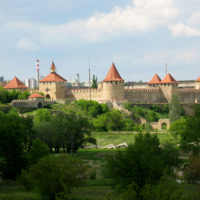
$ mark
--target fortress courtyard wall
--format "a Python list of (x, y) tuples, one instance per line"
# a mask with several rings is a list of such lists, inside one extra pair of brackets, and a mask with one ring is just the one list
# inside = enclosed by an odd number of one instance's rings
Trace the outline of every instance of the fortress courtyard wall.
[(128, 102), (135, 103), (145, 103), (150, 102), (152, 103), (167, 102), (163, 96), (161, 90), (157, 88), (158, 89), (125, 89), (125, 98), (123, 98), (128, 100)]
[(200, 89), (179, 89), (178, 91), (178, 95), (180, 102), (190, 103), (199, 102), (200, 102)]
[[(90, 96), (89, 89), (77, 89), (75, 90), (66, 90), (66, 98), (70, 100), (74, 100), (85, 99), (89, 100)], [(91, 89), (91, 100), (95, 100), (98, 101), (102, 99), (103, 97), (103, 90), (99, 89)]]

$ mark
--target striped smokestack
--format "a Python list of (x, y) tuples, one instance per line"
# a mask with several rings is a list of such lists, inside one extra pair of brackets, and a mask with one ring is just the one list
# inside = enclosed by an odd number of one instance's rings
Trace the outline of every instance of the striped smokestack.
[(37, 72), (37, 87), (39, 87), (39, 60), (36, 60), (36, 64)]

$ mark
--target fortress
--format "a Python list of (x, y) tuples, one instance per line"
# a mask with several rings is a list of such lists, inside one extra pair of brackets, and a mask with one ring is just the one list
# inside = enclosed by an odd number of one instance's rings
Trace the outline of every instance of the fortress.
[[(60, 99), (67, 99), (72, 101), (81, 99), (94, 100), (101, 102), (106, 102), (110, 101), (121, 102), (127, 101), (133, 103), (167, 103), (170, 101), (173, 94), (178, 95), (180, 102), (185, 103), (197, 103), (200, 99), (200, 77), (196, 80), (196, 84), (194, 88), (186, 89), (178, 89), (178, 82), (168, 73), (162, 81), (156, 73), (151, 80), (147, 83), (146, 88), (129, 88), (127, 89), (124, 85), (124, 81), (121, 77), (113, 62), (105, 79), (102, 82), (98, 83), (98, 89), (70, 89), (72, 90), (67, 89), (65, 84), (66, 80), (58, 74), (57, 75), (56, 68), (53, 61), (50, 70), (51, 68), (51, 73), (39, 82), (39, 88), (36, 92), (38, 91), (44, 93), (45, 97), (53, 101)], [(21, 91), (28, 90), (28, 88), (21, 83), (16, 77), (3, 87), (9, 90), (13, 89), (17, 89)]]

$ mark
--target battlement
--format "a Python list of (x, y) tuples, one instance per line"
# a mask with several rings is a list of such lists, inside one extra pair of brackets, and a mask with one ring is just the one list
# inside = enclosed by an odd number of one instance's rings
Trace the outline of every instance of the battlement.
[(120, 100), (114, 99), (110, 100), (99, 100), (98, 102), (102, 104), (105, 103), (120, 103), (129, 102), (127, 101), (129, 100), (125, 99)]
[(35, 102), (35, 100), (12, 100), (11, 104), (15, 102)]
[[(90, 90), (88, 89), (78, 89), (80, 90), (76, 89), (69, 89), (71, 90), (66, 90), (66, 92), (79, 93), (89, 93)], [(91, 89), (91, 93), (95, 93), (102, 92), (102, 90), (100, 89)]]
[(159, 92), (159, 89), (126, 89), (123, 91), (128, 92), (133, 92), (137, 93), (135, 92), (139, 93), (140, 91), (140, 93), (144, 92), (149, 93), (155, 92)]
[(178, 92), (200, 92), (200, 89), (178, 89)]

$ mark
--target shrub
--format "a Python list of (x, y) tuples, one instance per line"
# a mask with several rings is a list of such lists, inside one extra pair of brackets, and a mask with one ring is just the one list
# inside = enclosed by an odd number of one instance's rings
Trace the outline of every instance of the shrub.
[(151, 131), (153, 131), (152, 125), (148, 123), (145, 123), (144, 126), (144, 130), (148, 132)]
[(39, 139), (34, 139), (36, 140), (33, 140), (32, 144), (33, 142), (33, 144), (28, 156), (29, 160), (29, 162), (32, 166), (32, 164), (36, 164), (38, 161), (40, 159), (44, 157), (49, 155), (49, 149), (47, 145)]
[(92, 180), (96, 179), (96, 174), (97, 174), (96, 170), (92, 170), (89, 175), (90, 180)]
[(125, 118), (127, 119), (124, 119), (125, 123), (125, 127), (124, 130), (127, 131), (133, 131), (135, 126), (135, 123), (133, 122), (134, 121), (129, 118)]
[(142, 108), (135, 106), (133, 108), (133, 113), (135, 116), (139, 116), (144, 117), (144, 113)]
[(130, 102), (124, 102), (123, 105), (124, 108), (130, 111), (134, 110), (133, 109)]
[(24, 186), (27, 191), (29, 191), (33, 189), (33, 185), (30, 179), (30, 178), (29, 174), (27, 170), (23, 170), (22, 168), (22, 172), (20, 176), (18, 176), (17, 180), (20, 184)]
[(145, 113), (145, 117), (148, 121), (152, 122), (156, 122), (160, 119), (159, 118), (155, 112), (153, 111), (149, 111), (146, 115)]
[(160, 107), (157, 105), (153, 105), (149, 108), (155, 112), (160, 112)]
[(55, 199), (56, 194), (63, 193), (63, 192), (68, 196), (71, 192), (74, 186), (75, 187), (82, 186), (86, 183), (84, 181), (87, 177), (87, 167), (81, 160), (75, 159), (70, 156), (66, 154), (62, 154), (64, 155), (54, 156), (50, 156), (43, 158), (36, 164), (30, 167), (30, 177), (31, 181), (38, 192), (41, 195), (45, 198), (54, 199)]
[(164, 113), (168, 114), (169, 112), (169, 106), (166, 104), (165, 103), (162, 109), (162, 113)]

